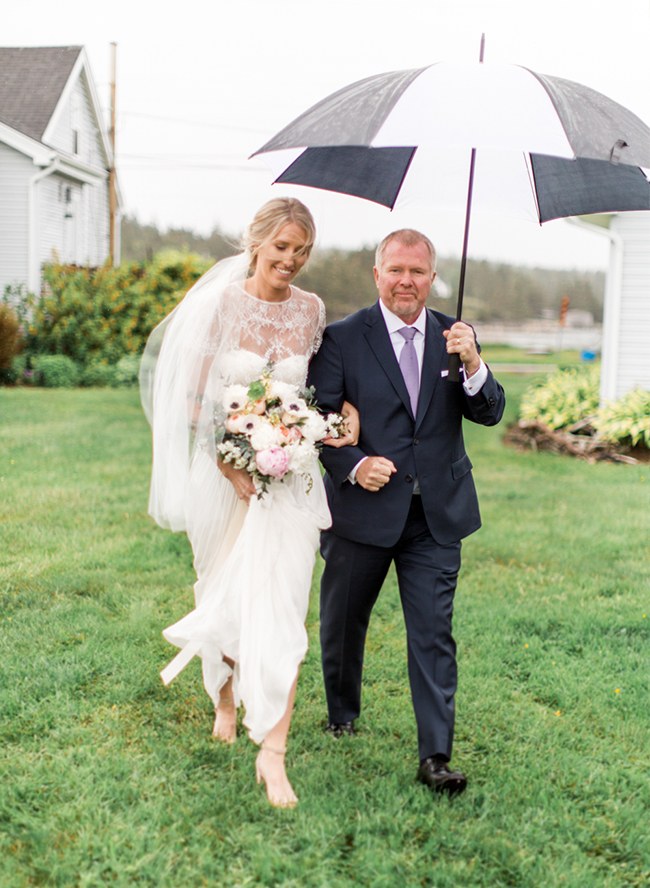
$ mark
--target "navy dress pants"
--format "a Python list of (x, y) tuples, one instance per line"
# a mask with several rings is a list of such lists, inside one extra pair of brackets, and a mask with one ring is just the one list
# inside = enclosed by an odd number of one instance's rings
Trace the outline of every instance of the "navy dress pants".
[(420, 760), (432, 755), (452, 756), (455, 708), (454, 697), (457, 684), (456, 648), (452, 633), (453, 600), (460, 566), (461, 542), (443, 546), (435, 542), (428, 528), (419, 495), (414, 495), (406, 523), (397, 544), (387, 548), (351, 541), (328, 531), (321, 533), (321, 550), (325, 563), (321, 584), (321, 628), (322, 663), (330, 723), (345, 723), (359, 717), (365, 639), (371, 612), (391, 563), (395, 562), (407, 634), (408, 672), (417, 725)]

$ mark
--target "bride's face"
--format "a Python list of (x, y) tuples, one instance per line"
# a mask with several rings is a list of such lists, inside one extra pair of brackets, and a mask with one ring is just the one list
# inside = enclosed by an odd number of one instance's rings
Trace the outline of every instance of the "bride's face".
[(308, 255), (305, 251), (305, 247), (308, 242), (308, 235), (301, 227), (294, 223), (287, 223), (277, 232), (275, 236), (261, 246), (257, 253), (256, 268), (254, 276), (260, 283), (264, 282), (268, 286), (275, 290), (285, 289), (306, 263)]

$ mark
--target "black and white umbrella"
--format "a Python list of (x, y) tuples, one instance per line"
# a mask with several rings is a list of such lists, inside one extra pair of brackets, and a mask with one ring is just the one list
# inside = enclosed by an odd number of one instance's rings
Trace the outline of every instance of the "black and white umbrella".
[(457, 316), (461, 317), (470, 209), (542, 221), (575, 215), (650, 209), (650, 184), (644, 170), (650, 170), (650, 129), (632, 112), (593, 89), (565, 79), (539, 74), (520, 66), (442, 62), (424, 68), (377, 75), (347, 86), (312, 106), (282, 130), (253, 155), (263, 155), (278, 183), (298, 184), (361, 197), (392, 209), (421, 206), (467, 210)]
[(264, 154), (277, 182), (306, 185), (362, 197), (393, 209), (425, 205), (447, 210), (465, 206), (470, 150), (477, 149), (473, 208), (545, 222), (568, 215), (650, 209), (650, 186), (642, 168), (650, 168), (650, 129), (632, 112), (591, 88), (565, 79), (538, 74), (520, 66), (443, 62), (425, 68), (377, 75), (343, 88), (310, 108), (277, 134), (254, 154)]

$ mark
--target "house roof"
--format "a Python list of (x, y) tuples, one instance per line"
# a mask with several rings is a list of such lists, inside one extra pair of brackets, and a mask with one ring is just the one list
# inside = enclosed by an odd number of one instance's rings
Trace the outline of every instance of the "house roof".
[(0, 121), (34, 139), (41, 140), (79, 55), (83, 51), (81, 46), (59, 47), (0, 48)]

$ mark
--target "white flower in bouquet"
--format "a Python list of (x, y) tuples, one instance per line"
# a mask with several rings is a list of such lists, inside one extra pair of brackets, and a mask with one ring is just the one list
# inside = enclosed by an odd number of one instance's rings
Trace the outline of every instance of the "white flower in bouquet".
[(283, 412), (297, 419), (308, 417), (311, 413), (313, 415), (314, 411), (309, 408), (305, 400), (295, 395), (295, 389), (293, 394), (291, 397), (283, 399), (282, 404)]
[(255, 451), (263, 450), (278, 444), (277, 439), (276, 428), (270, 423), (260, 419), (258, 427), (251, 433), (250, 440), (251, 445)]
[(244, 409), (248, 401), (248, 387), (243, 385), (231, 385), (224, 390), (222, 398), (222, 404), (225, 410), (230, 414), (237, 413)]
[(268, 398), (273, 400), (277, 399), (282, 402), (294, 398), (296, 395), (296, 386), (271, 378), (269, 381), (268, 394)]
[(244, 416), (241, 431), (242, 432), (250, 437), (261, 425), (265, 423), (265, 419), (253, 413)]
[(318, 452), (314, 446), (303, 439), (302, 443), (295, 443), (285, 448), (289, 453), (289, 470), (297, 474), (303, 474), (309, 472), (313, 465), (313, 460), (318, 457)]
[(301, 427), (301, 431), (305, 439), (310, 443), (314, 443), (323, 439), (328, 433), (328, 426), (326, 421), (321, 415), (314, 411), (309, 411), (308, 415)]
[(225, 424), (226, 430), (234, 434), (242, 434), (251, 435), (259, 425), (261, 421), (258, 416), (251, 414), (244, 414), (238, 413), (230, 416), (226, 419)]
[(326, 417), (327, 436), (331, 437), (335, 439), (346, 433), (342, 427), (342, 419), (341, 414), (331, 413)]
[(227, 431), (234, 434), (242, 433), (243, 429), (243, 422), (245, 418), (243, 414), (234, 414), (227, 417), (224, 424)]

